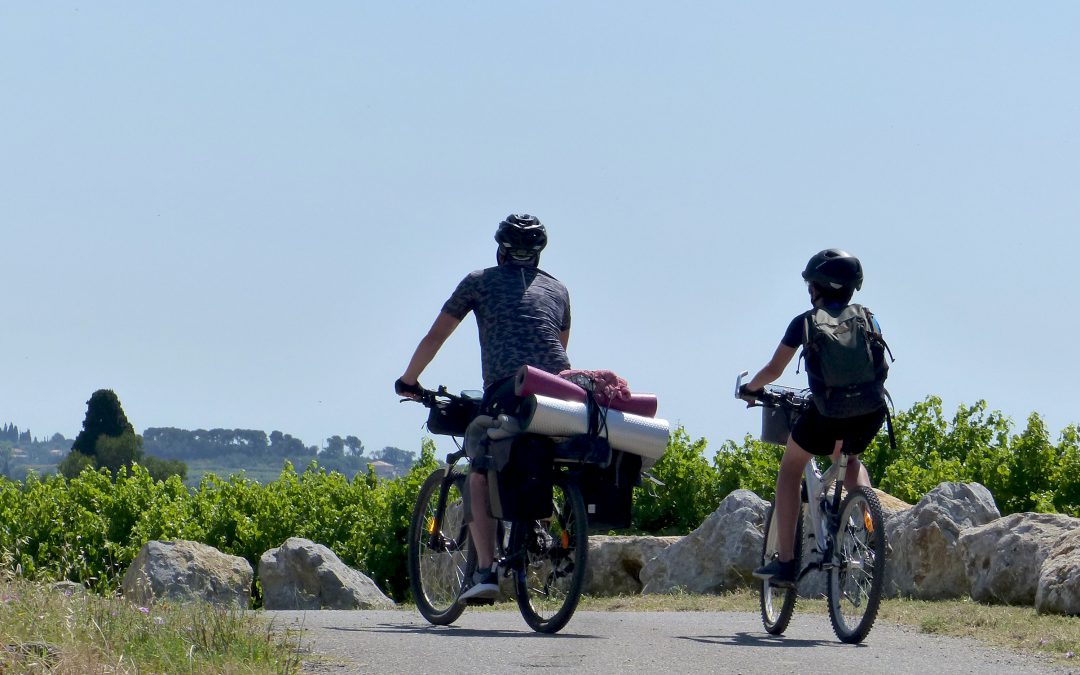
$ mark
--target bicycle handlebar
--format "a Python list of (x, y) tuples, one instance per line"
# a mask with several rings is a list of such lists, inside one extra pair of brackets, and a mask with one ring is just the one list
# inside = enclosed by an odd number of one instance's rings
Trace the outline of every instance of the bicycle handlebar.
[[(399, 402), (417, 402), (429, 409), (434, 409), (440, 400), (448, 401), (452, 403), (460, 403), (468, 401), (479, 403), (479, 399), (472, 399), (462, 395), (455, 395), (450, 393), (445, 385), (441, 385), (434, 391), (424, 388), (418, 382), (415, 386), (405, 388), (410, 392), (416, 394), (416, 398), (402, 397)], [(447, 455), (446, 464), (452, 465), (467, 456), (466, 450), (460, 447), (458, 451)]]
[(810, 404), (810, 396), (808, 390), (785, 387), (774, 385), (767, 385), (758, 391), (752, 392), (744, 389), (743, 378), (748, 375), (748, 371), (742, 371), (737, 378), (735, 388), (735, 397), (741, 399), (745, 396), (749, 396), (755, 399), (756, 403), (751, 403), (750, 406), (759, 406), (792, 409), (801, 411), (806, 409)]
[(453, 402), (461, 402), (467, 400), (462, 396), (451, 394), (445, 385), (441, 385), (434, 391), (424, 388), (417, 383), (415, 390), (418, 398), (402, 397), (399, 402), (416, 402), (421, 404), (430, 409), (434, 407), (439, 399), (442, 399)]

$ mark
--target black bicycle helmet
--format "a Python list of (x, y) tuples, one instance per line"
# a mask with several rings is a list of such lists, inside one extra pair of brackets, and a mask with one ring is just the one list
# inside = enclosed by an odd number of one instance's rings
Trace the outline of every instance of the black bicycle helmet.
[(803, 279), (834, 290), (860, 290), (863, 282), (863, 272), (861, 264), (858, 258), (840, 249), (827, 249), (821, 251), (810, 258), (802, 275)]
[(527, 261), (536, 258), (544, 248), (547, 242), (546, 229), (539, 219), (529, 214), (511, 214), (499, 223), (495, 238), (501, 251), (514, 260)]

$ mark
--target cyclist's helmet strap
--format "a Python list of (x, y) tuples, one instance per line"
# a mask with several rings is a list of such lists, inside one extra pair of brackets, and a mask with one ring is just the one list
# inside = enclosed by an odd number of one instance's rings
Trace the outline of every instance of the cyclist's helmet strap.
[(803, 279), (833, 290), (849, 289), (853, 291), (861, 290), (863, 279), (863, 269), (858, 258), (840, 249), (825, 249), (811, 257), (802, 273)]
[(498, 224), (495, 240), (499, 245), (499, 250), (507, 259), (520, 262), (535, 261), (547, 243), (546, 229), (539, 219), (529, 214), (511, 214)]

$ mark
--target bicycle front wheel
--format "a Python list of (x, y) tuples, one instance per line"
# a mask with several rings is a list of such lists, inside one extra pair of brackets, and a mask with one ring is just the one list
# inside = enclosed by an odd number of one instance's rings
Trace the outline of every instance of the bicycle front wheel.
[(867, 636), (876, 618), (884, 584), (886, 546), (883, 514), (878, 498), (870, 487), (860, 486), (849, 493), (841, 505), (837, 531), (834, 540), (832, 565), (828, 575), (827, 590), (830, 620), (839, 639), (846, 643), (859, 643)]
[[(767, 581), (762, 581), (760, 589), (760, 606), (763, 625), (767, 632), (773, 635), (780, 635), (785, 632), (792, 617), (798, 594), (796, 588), (782, 588), (774, 586)], [(762, 565), (767, 564), (777, 557), (778, 551), (774, 506), (771, 506), (766, 515), (762, 561)], [(797, 569), (801, 569), (803, 541), (803, 509), (800, 508), (795, 534), (794, 559)]]
[(448, 476), (443, 470), (437, 470), (425, 481), (420, 490), (410, 523), (408, 538), (408, 571), (412, 595), (418, 609), (425, 619), (436, 625), (449, 625), (459, 618), (466, 607), (456, 602), (464, 582), (471, 575), (476, 563), (476, 557), (464, 518), (464, 490), (466, 475), (453, 470)]
[(530, 627), (540, 633), (555, 633), (564, 627), (575, 611), (583, 588), (588, 549), (587, 518), (583, 499), (578, 485), (564, 475), (559, 475), (554, 484), (552, 517), (544, 520), (513, 522), (511, 539), (514, 553), (520, 552), (522, 558), (514, 567), (516, 597), (522, 616)]

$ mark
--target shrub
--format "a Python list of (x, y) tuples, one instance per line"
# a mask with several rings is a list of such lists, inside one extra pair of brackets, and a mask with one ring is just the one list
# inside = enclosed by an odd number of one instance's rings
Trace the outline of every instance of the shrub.
[(670, 437), (666, 453), (649, 472), (663, 485), (656, 485), (646, 479), (641, 487), (635, 489), (632, 519), (633, 527), (652, 533), (686, 533), (697, 527), (720, 503), (718, 476), (703, 454), (707, 445), (704, 438), (691, 442), (685, 430), (680, 427)]

